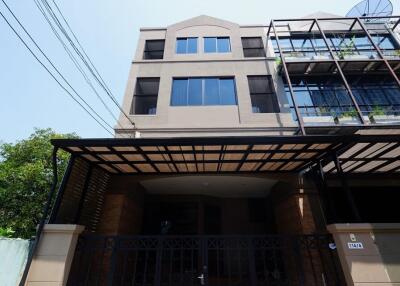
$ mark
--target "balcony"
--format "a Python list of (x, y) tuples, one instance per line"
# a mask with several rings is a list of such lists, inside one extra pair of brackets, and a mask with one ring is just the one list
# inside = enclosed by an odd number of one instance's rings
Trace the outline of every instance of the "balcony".
[[(376, 75), (372, 76), (364, 75), (347, 75), (347, 83), (350, 89), (351, 96), (341, 78), (337, 75), (333, 75), (329, 77), (323, 76), (312, 76), (291, 76), (291, 89), (293, 93), (297, 108), (303, 120), (305, 126), (341, 126), (345, 125), (356, 126), (363, 124), (357, 111), (359, 107), (364, 123), (369, 124), (400, 124), (400, 91), (395, 81), (390, 76)], [(285, 89), (290, 105), (294, 119), (296, 120), (295, 106), (291, 97), (288, 82), (284, 80)], [(351, 95), (352, 95), (356, 102), (356, 107), (352, 102)]]
[(305, 135), (305, 126), (348, 126), (385, 125), (400, 124), (400, 97), (399, 93), (400, 81), (398, 77), (400, 70), (400, 46), (398, 30), (399, 16), (387, 17), (300, 19), (272, 20), (268, 32), (269, 51), (275, 54), (278, 72), (282, 75), (294, 119), (298, 121), (301, 132)]

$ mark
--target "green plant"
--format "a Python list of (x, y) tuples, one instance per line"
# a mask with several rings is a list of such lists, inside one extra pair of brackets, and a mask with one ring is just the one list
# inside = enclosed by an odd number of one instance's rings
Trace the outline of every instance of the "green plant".
[(369, 116), (378, 116), (385, 115), (386, 113), (384, 109), (380, 106), (374, 106), (372, 110), (369, 114)]
[(340, 114), (340, 117), (356, 117), (358, 116), (358, 112), (353, 108)]
[[(8, 236), (24, 238), (30, 238), (35, 232), (36, 227), (42, 217), (43, 208), (47, 201), (48, 193), (51, 187), (53, 178), (52, 171), (52, 146), (50, 140), (57, 138), (77, 138), (76, 134), (58, 134), (50, 129), (36, 129), (34, 133), (28, 138), (11, 144), (6, 143), (0, 144), (0, 226), (3, 228), (2, 233)], [(60, 150), (58, 153), (58, 159), (59, 181), (61, 180), (69, 159), (69, 154)]]
[(0, 237), (5, 237), (10, 238), (14, 236), (12, 235), (16, 232), (14, 231), (9, 227), (6, 228), (0, 227)]
[(350, 42), (346, 43), (346, 35), (344, 35), (339, 38), (341, 38), (341, 42), (339, 46), (339, 49), (338, 56), (340, 59), (344, 59), (345, 56), (350, 55), (354, 55), (355, 53), (355, 36), (353, 36), (350, 40)]
[(329, 114), (329, 110), (325, 107), (319, 107), (319, 111), (320, 115), (324, 115)]
[(282, 64), (282, 61), (280, 57), (276, 57), (275, 60), (275, 64), (279, 66), (280, 65)]

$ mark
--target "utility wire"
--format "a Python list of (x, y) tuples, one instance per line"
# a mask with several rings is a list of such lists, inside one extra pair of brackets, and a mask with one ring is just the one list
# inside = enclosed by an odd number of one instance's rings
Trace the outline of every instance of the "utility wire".
[(79, 63), (79, 61), (75, 58), (73, 54), (65, 43), (48, 17), (40, 3), (36, 0), (34, 0), (35, 3), (37, 7), (42, 14), (52, 30), (55, 35), (60, 42), (70, 58), (76, 67), (82, 75), (86, 82), (90, 87), (106, 109), (109, 113), (114, 119), (117, 123), (119, 126), (119, 123), (117, 119), (114, 115), (110, 108), (108, 106), (104, 101), (93, 85), (89, 78), (82, 67)]
[[(54, 75), (49, 69), (38, 57), (15, 29), (0, 10), (0, 14), (4, 20), (14, 33), (24, 45), (28, 50), (31, 54), (39, 63), (49, 74), (66, 93), (78, 104), (102, 127), (106, 132), (113, 136), (112, 131), (111, 133), (105, 125), (107, 125), (112, 129), (112, 127), (106, 122), (102, 118), (72, 87), (53, 64), (36, 43), (9, 8), (6, 3), (2, 0), (2, 1), (7, 7), (10, 12), (32, 41), (39, 50), (42, 53), (52, 66), (67, 84), (88, 107), (88, 109), (57, 79)], [(89, 109), (106, 123), (104, 125), (88, 110)]]
[(76, 52), (88, 69), (92, 75), (108, 96), (111, 99), (121, 112), (128, 120), (134, 127), (135, 124), (123, 109), (107, 85), (97, 69), (85, 51), (83, 47), (64, 16), (61, 10), (58, 6), (54, 0), (52, 0), (58, 12), (65, 23), (68, 29), (77, 43), (80, 49), (78, 49), (66, 30), (65, 29), (50, 5), (47, 0), (41, 0), (46, 9), (53, 20), (69, 42), (72, 47)]

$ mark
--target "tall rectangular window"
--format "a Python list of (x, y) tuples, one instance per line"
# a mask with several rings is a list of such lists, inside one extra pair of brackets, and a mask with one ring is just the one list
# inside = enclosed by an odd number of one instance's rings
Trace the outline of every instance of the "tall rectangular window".
[(234, 79), (231, 77), (224, 77), (220, 78), (214, 77), (209, 77), (205, 78), (178, 78), (173, 80), (171, 102), (171, 106), (191, 106), (214, 105), (236, 105), (237, 103)]
[(159, 84), (160, 78), (137, 78), (134, 96), (133, 107), (132, 105), (131, 113), (136, 114), (156, 114), (157, 102), (158, 92), (159, 88)]
[(241, 38), (242, 42), (244, 57), (265, 57), (265, 54), (263, 42), (261, 37), (245, 37)]
[(279, 108), (271, 77), (272, 76), (248, 76), (248, 80), (253, 113), (279, 113)]
[(144, 55), (144, 59), (163, 59), (164, 49), (165, 44), (165, 40), (146, 40), (145, 43)]
[(224, 53), (231, 52), (230, 39), (229, 37), (205, 37), (204, 40), (204, 52), (207, 53)]
[(199, 38), (193, 37), (189, 37), (191, 38), (177, 38), (176, 45), (176, 53), (179, 54), (192, 54), (197, 53), (198, 39)]

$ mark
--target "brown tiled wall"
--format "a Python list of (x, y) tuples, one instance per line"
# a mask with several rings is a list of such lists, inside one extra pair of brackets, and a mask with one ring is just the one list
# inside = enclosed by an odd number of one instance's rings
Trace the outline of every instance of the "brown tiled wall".
[(144, 190), (142, 186), (136, 182), (131, 181), (126, 177), (116, 177), (118, 176), (112, 178), (109, 190), (105, 197), (105, 201), (101, 217), (101, 221), (99, 227), (99, 233), (108, 235), (127, 234), (136, 234), (140, 233), (142, 225)]
[(319, 199), (317, 191), (315, 187), (310, 180), (299, 177), (300, 178), (293, 178), (293, 183), (288, 183), (280, 182), (273, 187), (272, 194), (275, 210), (277, 229), (279, 233), (288, 234), (308, 234), (318, 232), (325, 231), (323, 215), (321, 211)]

